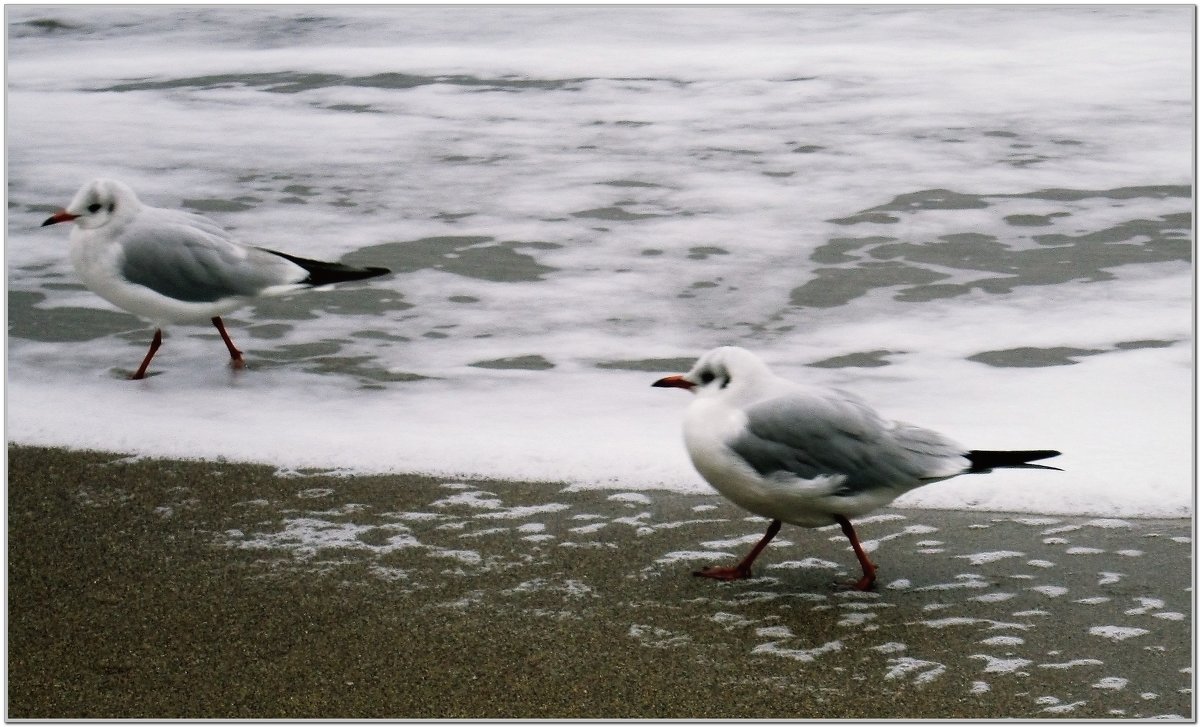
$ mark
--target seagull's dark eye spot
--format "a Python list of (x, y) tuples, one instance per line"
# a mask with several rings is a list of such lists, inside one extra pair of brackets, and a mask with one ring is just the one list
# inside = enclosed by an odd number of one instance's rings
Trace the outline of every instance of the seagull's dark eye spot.
[(93, 214), (99, 212), (102, 207), (102, 205), (98, 203), (93, 203), (88, 206), (87, 209), (88, 212)]
[(710, 371), (705, 370), (700, 377), (702, 385), (706, 385), (710, 383), (715, 379), (715, 375)]

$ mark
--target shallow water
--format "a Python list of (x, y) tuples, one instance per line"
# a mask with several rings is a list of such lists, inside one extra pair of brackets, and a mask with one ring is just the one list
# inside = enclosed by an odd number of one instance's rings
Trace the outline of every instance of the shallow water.
[[(8, 423), (10, 440), (363, 471), (412, 470), (701, 490), (678, 436), (684, 399), (647, 386), (717, 344), (751, 347), (787, 376), (856, 390), (887, 415), (937, 428), (975, 448), (1060, 448), (1064, 473), (1007, 473), (940, 484), (906, 496), (901, 505), (1176, 517), (1190, 512), (1192, 8), (163, 8), (9, 7)], [(231, 374), (215, 332), (203, 326), (172, 328), (146, 382), (121, 380), (139, 362), (152, 330), (81, 288), (66, 261), (66, 230), (36, 227), (91, 176), (123, 178), (149, 203), (208, 214), (249, 242), (296, 255), (391, 267), (391, 277), (257, 303), (226, 319), (250, 366)]]

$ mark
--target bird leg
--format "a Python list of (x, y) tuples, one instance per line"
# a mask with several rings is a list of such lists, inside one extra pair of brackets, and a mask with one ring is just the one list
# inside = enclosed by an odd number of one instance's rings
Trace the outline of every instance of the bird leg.
[(211, 320), (213, 324), (217, 329), (221, 336), (231, 356), (231, 366), (236, 369), (240, 369), (244, 367), (244, 361), (242, 352), (236, 348), (224, 327), (222, 319), (218, 316), (214, 316)]
[(779, 531), (782, 523), (779, 519), (772, 520), (765, 534), (744, 559), (734, 567), (727, 567), (708, 566), (698, 571), (694, 571), (692, 575), (728, 581), (751, 578), (751, 565), (760, 553)]
[(834, 515), (835, 519), (850, 542), (863, 570), (863, 577), (852, 585), (856, 590), (865, 591), (873, 589), (876, 578), (876, 567), (868, 558), (858, 538), (852, 525), (848, 519), (840, 515)]
[(160, 328), (156, 330), (148, 351), (142, 362), (136, 372), (130, 376), (130, 380), (139, 380), (145, 378), (146, 372), (151, 361), (156, 352), (162, 343), (162, 332)]

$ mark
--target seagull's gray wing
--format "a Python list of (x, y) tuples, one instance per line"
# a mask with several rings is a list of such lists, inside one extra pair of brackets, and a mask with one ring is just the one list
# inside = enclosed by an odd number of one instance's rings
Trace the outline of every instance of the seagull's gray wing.
[(851, 494), (881, 487), (906, 490), (931, 480), (952, 476), (965, 470), (969, 464), (962, 454), (965, 450), (950, 440), (930, 430), (886, 421), (860, 399), (844, 392), (831, 391), (826, 395), (799, 393), (771, 399), (753, 405), (746, 410), (748, 421), (745, 429), (729, 443), (730, 448), (762, 476), (789, 474), (807, 480), (822, 476), (845, 476), (837, 494)]
[(258, 249), (242, 245), (230, 239), (221, 228), (199, 216), (184, 214), (158, 214), (150, 225), (141, 217), (122, 232), (121, 241), (124, 255), (119, 272), (130, 282), (144, 286), (167, 297), (186, 302), (208, 303), (231, 297), (253, 296), (272, 286), (296, 282), (306, 277), (303, 270), (282, 258)]

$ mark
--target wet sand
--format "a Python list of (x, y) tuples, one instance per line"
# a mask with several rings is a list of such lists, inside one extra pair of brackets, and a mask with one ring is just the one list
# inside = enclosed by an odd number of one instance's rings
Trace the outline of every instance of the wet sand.
[(785, 526), (748, 581), (726, 584), (689, 576), (693, 567), (736, 560), (760, 536), (766, 525), (713, 495), (575, 489), (562, 485), (399, 476), (279, 475), (269, 466), (129, 459), (121, 455), (9, 446), (8, 718), (786, 718), (1193, 718), (1191, 522), (888, 509), (860, 521), (858, 529), (880, 567), (879, 589), (865, 594), (836, 587), (857, 575), (854, 558), (838, 529), (807, 530)]

